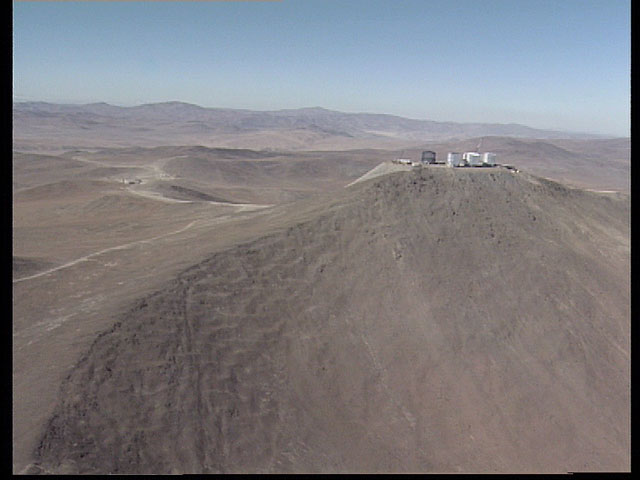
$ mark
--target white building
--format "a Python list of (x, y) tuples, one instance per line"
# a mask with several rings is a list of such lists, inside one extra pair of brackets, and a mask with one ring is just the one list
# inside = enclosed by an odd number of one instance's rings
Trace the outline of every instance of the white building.
[(402, 158), (398, 158), (393, 161), (393, 163), (395, 163), (407, 165), (412, 165), (413, 163), (411, 159)]
[(466, 152), (463, 154), (463, 158), (469, 166), (481, 166), (482, 164), (482, 156), (477, 152)]
[(446, 165), (449, 167), (457, 167), (461, 166), (462, 158), (461, 154), (456, 152), (450, 152), (447, 154)]
[(482, 154), (482, 163), (487, 166), (494, 166), (496, 163), (496, 154), (494, 153), (486, 152)]

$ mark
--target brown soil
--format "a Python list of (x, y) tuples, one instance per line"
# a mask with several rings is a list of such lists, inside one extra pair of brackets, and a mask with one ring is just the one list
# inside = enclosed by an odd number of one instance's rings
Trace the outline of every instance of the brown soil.
[(183, 244), (194, 248), (192, 266), (176, 274), (164, 273), (154, 292), (134, 301), (102, 331), (66, 375), (58, 400), (35, 451), (35, 471), (63, 473), (336, 472), (517, 472), (628, 471), (630, 467), (629, 198), (581, 191), (523, 173), (516, 174), (500, 169), (467, 169), (425, 168), (378, 177), (324, 197), (283, 206), (216, 229), (185, 230)]

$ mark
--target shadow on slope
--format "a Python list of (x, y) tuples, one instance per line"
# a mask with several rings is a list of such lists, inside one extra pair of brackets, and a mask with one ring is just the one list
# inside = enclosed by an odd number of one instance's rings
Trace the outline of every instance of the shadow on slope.
[(47, 269), (53, 267), (55, 264), (45, 259), (28, 257), (13, 256), (12, 265), (12, 278), (14, 279), (25, 277)]

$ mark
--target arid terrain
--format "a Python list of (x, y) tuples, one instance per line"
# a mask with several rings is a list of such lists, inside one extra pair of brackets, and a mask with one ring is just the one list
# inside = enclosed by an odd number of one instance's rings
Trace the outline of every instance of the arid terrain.
[[(487, 125), (450, 124), (446, 128), (393, 117), (394, 136), (388, 118), (343, 117), (322, 109), (238, 114), (167, 104), (125, 115), (119, 108), (100, 103), (77, 111), (35, 104), (14, 109), (13, 204), (13, 467), (15, 473), (373, 472), (523, 472), (628, 471), (630, 467), (630, 270), (629, 139), (590, 138), (556, 132), (487, 130)], [(356, 180), (382, 163), (401, 156), (418, 160), (422, 151), (460, 151), (495, 151), (499, 162), (517, 167), (449, 169), (438, 164)]]
[(44, 151), (132, 146), (153, 147), (159, 145), (201, 145), (209, 147), (290, 150), (340, 150), (366, 148), (391, 148), (420, 145), (424, 141), (459, 140), (484, 136), (503, 136), (523, 138), (554, 139), (600, 139), (605, 137), (597, 135), (536, 129), (517, 124), (461, 123), (410, 119), (391, 115), (338, 112), (317, 107), (289, 110), (265, 111), (207, 108), (181, 102), (169, 102), (123, 107), (100, 103), (81, 105), (63, 105), (40, 102), (15, 102), (13, 111), (14, 133), (14, 148), (21, 151), (34, 148)]

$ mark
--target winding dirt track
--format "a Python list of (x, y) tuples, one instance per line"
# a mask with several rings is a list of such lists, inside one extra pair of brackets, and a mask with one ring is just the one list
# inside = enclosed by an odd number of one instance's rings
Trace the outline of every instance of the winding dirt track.
[(197, 223), (197, 221), (192, 221), (186, 226), (174, 231), (166, 233), (146, 239), (136, 241), (112, 247), (106, 248), (101, 250), (84, 256), (74, 260), (47, 270), (25, 277), (13, 280), (13, 283), (18, 283), (47, 275), (56, 271), (64, 269), (108, 252), (125, 249), (140, 244), (149, 243), (164, 238), (181, 233), (187, 230)]

